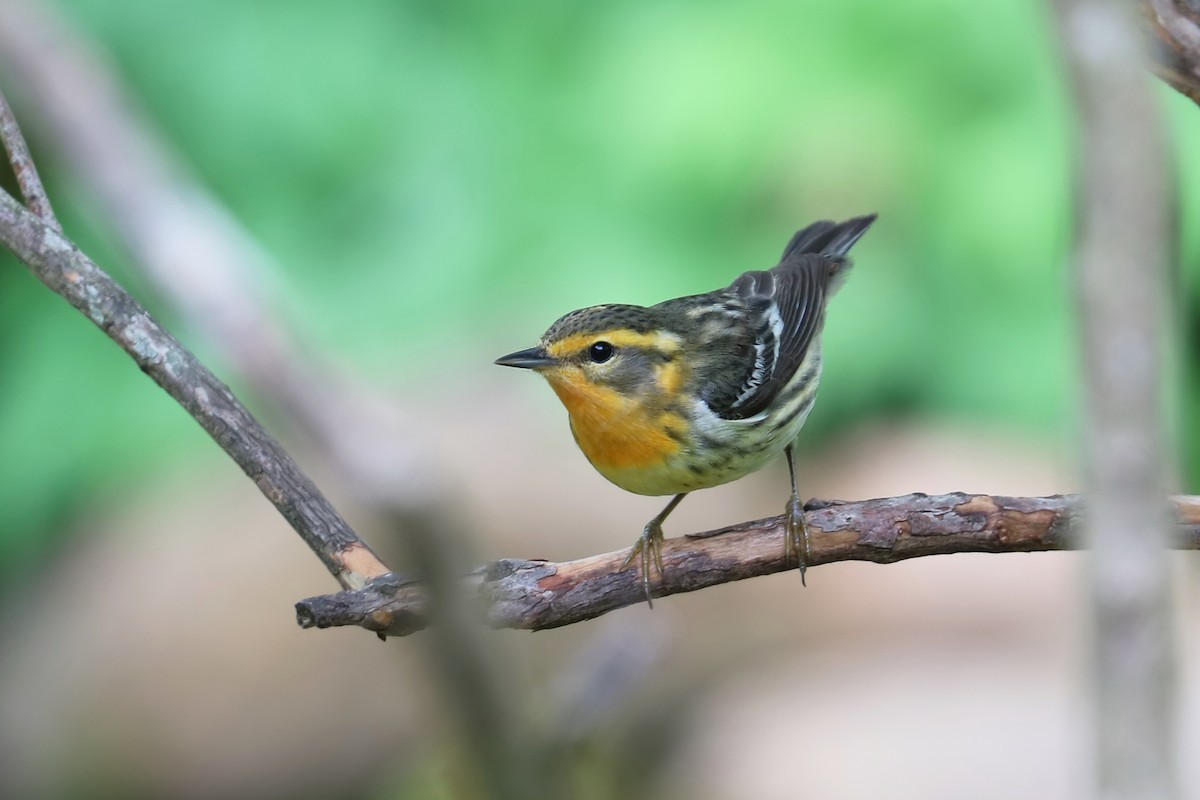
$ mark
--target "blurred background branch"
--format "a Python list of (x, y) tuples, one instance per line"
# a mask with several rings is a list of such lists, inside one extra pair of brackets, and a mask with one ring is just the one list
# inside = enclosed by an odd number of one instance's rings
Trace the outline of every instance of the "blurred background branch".
[[(1146, 63), (1130, 6), (1121, 0), (1058, 0), (1058, 26), (1076, 103), (1078, 219), (1074, 277), (1083, 369), (1083, 458), (1089, 491), (1084, 524), (1092, 630), (1092, 691), (1096, 796), (1109, 800), (1165, 800), (1179, 796), (1175, 763), (1177, 720), (1173, 579), (1167, 552), (1176, 540), (1162, 496), (1166, 475), (1164, 369), (1169, 352), (1164, 336), (1175, 331), (1166, 302), (1172, 230), (1168, 222), (1174, 193), (1167, 180), (1166, 142), (1161, 111), (1143, 67)], [(1194, 99), (1200, 71), (1200, 32), (1184, 1), (1151, 0), (1160, 32), (1172, 36), (1170, 84)]]
[[(274, 403), (327, 455), (350, 492), (399, 533), (410, 566), (430, 587), (431, 614), (442, 623), (427, 649), (477, 758), (479, 790), (498, 800), (521, 800), (554, 795), (532, 764), (541, 750), (511, 701), (503, 659), (485, 651), (457, 594), (458, 560), (468, 552), (440, 491), (436, 451), (417, 423), (361, 383), (318, 361), (271, 309), (275, 304), (262, 283), (273, 266), (231, 215), (192, 180), (138, 114), (107, 67), (50, 7), (20, 0), (5, 0), (0, 28), (0, 57), (75, 176), (91, 189), (135, 263), (151, 278), (158, 292), (181, 311), (188, 324), (217, 344), (220, 355), (258, 394)], [(114, 282), (68, 242), (43, 241), (18, 206), (4, 206), (4, 242), (49, 285), (100, 325), (237, 460), (345, 587), (357, 587), (388, 570), (225, 386)], [(13, 166), (21, 176), (27, 161), (18, 158)], [(62, 279), (69, 269), (82, 278)]]
[(42, 132), (55, 160), (66, 165), (78, 187), (90, 194), (132, 265), (148, 278), (156, 293), (181, 315), (186, 327), (217, 348), (220, 360), (262, 400), (270, 404), (333, 463), (347, 490), (388, 515), (420, 517), (439, 505), (441, 485), (436, 444), (425, 435), (418, 421), (344, 368), (323, 357), (291, 323), (276, 296), (283, 270), (221, 202), (199, 183), (149, 124), (110, 66), (51, 5), (30, 0), (3, 0), (0, 24), (0, 65), (34, 127)]
[[(923, 556), (962, 553), (1013, 553), (1073, 549), (1079, 546), (1077, 519), (1084, 507), (1079, 497), (1020, 498), (957, 494), (931, 497), (918, 495), (863, 501), (810, 504), (809, 519), (813, 529), (813, 565), (852, 560), (887, 563)], [(626, 566), (627, 550), (561, 563), (507, 559), (490, 564), (463, 581), (463, 590), (479, 597), (479, 615), (494, 627), (542, 630), (584, 621), (645, 600), (637, 570)], [(782, 549), (783, 519), (778, 517), (665, 540), (663, 550), (665, 577), (652, 583), (652, 595), (661, 597), (789, 570)], [(384, 635), (405, 636), (428, 626), (426, 592), (421, 585), (385, 576), (361, 589), (307, 599), (296, 605), (301, 627), (360, 626)], [(1174, 527), (1167, 546), (1191, 550), (1200, 549), (1200, 497), (1179, 497), (1174, 500)]]

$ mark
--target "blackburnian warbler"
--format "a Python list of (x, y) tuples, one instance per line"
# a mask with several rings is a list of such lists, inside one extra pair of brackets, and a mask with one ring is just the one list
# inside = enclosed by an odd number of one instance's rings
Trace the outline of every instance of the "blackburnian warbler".
[(544, 376), (566, 408), (574, 438), (589, 461), (604, 477), (625, 490), (644, 495), (675, 495), (665, 508), (646, 525), (625, 564), (640, 556), (643, 585), (649, 601), (651, 562), (662, 577), (662, 523), (689, 492), (723, 484), (758, 470), (783, 452), (788, 462), (792, 488), (785, 512), (785, 560), (797, 562), (802, 578), (811, 554), (808, 531), (795, 477), (792, 446), (814, 403), (822, 366), (820, 339), (827, 300), (843, 282), (851, 265), (847, 254), (876, 218), (872, 214), (843, 222), (819, 221), (794, 234), (778, 265), (769, 270), (745, 272), (726, 288), (703, 294), (668, 300), (650, 307), (615, 304), (588, 307), (564, 315), (545, 332), (537, 346), (498, 358), (496, 364), (535, 370)]

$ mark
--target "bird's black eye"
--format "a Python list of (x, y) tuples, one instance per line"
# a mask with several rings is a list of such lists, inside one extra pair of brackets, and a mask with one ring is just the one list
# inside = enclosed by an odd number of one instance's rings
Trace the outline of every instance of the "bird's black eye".
[(595, 363), (603, 363), (611, 359), (615, 352), (614, 347), (611, 343), (604, 341), (597, 341), (588, 348), (588, 355), (591, 361)]

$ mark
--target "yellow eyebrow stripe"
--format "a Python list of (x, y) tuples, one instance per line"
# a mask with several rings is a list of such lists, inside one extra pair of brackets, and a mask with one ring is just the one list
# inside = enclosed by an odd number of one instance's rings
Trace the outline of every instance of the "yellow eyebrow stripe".
[(558, 341), (549, 343), (546, 347), (547, 353), (556, 358), (562, 358), (581, 351), (597, 341), (606, 341), (619, 348), (630, 347), (657, 351), (668, 354), (674, 354), (682, 348), (682, 340), (678, 335), (664, 331), (653, 331), (642, 333), (629, 329), (614, 329), (600, 332), (574, 334)]

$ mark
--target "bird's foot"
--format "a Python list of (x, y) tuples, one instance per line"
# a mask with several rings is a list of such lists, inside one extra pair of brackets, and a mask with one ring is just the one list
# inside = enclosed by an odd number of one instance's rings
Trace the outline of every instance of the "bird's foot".
[(622, 567), (623, 569), (633, 563), (635, 559), (640, 559), (643, 588), (648, 605), (653, 607), (650, 583), (651, 565), (657, 566), (660, 580), (665, 576), (661, 548), (664, 537), (661, 521), (654, 519), (646, 525), (640, 538), (636, 541)]
[(811, 548), (809, 527), (806, 520), (804, 505), (797, 495), (793, 494), (787, 504), (784, 517), (785, 527), (785, 564), (790, 564), (795, 558), (801, 575), (802, 585), (806, 585), (805, 575), (807, 567), (811, 559)]

